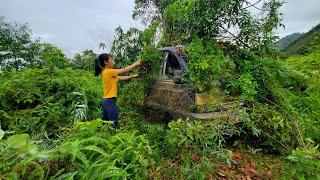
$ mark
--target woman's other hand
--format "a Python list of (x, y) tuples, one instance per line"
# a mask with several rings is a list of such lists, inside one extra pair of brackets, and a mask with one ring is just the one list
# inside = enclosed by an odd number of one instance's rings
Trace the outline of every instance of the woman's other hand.
[(132, 75), (132, 78), (138, 78), (139, 76), (139, 74), (136, 74)]

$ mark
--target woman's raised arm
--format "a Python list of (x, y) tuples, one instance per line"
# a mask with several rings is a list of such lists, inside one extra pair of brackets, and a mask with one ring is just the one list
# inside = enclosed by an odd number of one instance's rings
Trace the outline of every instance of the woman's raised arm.
[(134, 68), (140, 65), (141, 65), (141, 60), (139, 60), (134, 63), (122, 69), (118, 69), (117, 71), (117, 75), (118, 75), (132, 71)]

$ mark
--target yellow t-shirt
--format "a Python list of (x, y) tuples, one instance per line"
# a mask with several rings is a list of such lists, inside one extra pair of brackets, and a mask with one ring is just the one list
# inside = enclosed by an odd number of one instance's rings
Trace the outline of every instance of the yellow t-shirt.
[(103, 98), (110, 98), (117, 97), (117, 86), (119, 79), (118, 80), (117, 70), (115, 69), (104, 69), (102, 72), (102, 76), (103, 94)]

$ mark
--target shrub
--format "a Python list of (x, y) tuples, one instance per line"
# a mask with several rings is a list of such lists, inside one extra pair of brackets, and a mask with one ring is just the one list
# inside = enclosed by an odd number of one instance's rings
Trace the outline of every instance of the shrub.
[(47, 179), (52, 178), (99, 179), (113, 178), (128, 179), (147, 178), (149, 166), (152, 164), (151, 155), (151, 149), (147, 140), (143, 135), (138, 135), (134, 132), (116, 132), (112, 130), (111, 125), (107, 125), (103, 126), (102, 120), (95, 120), (93, 121), (76, 123), (74, 127), (70, 129), (69, 133), (59, 140), (54, 142), (52, 146), (48, 146), (43, 143), (37, 145), (28, 139), (28, 134), (16, 135), (8, 138), (7, 143), (0, 140), (1, 166), (1, 174), (0, 178), (19, 179)]
[(258, 91), (258, 84), (255, 80), (253, 76), (249, 73), (244, 73), (240, 75), (239, 78), (231, 78), (227, 86), (227, 87), (232, 94), (235, 94), (240, 95), (240, 99), (241, 99), (252, 102), (258, 98), (256, 98)]
[(55, 137), (60, 127), (68, 127), (76, 120), (82, 120), (91, 119), (96, 116), (100, 109), (100, 98), (102, 93), (99, 80), (95, 79), (89, 72), (81, 71), (76, 71), (69, 69), (53, 69), (28, 69), (17, 72), (11, 72), (6, 78), (0, 86), (0, 119), (1, 127), (5, 130), (15, 131), (18, 133), (25, 132), (32, 135), (37, 134), (42, 134), (46, 132), (49, 137)]
[(292, 154), (288, 156), (288, 159), (294, 162), (295, 164), (295, 175), (300, 179), (319, 179), (320, 177), (320, 162), (319, 157), (320, 159), (319, 145), (315, 145), (312, 141), (309, 140), (309, 141), (306, 148), (305, 149), (301, 148), (298, 148), (292, 151)]
[[(133, 81), (129, 83), (120, 84), (118, 102), (119, 100), (119, 107), (123, 109), (134, 111), (141, 110), (140, 108), (144, 106), (145, 98), (147, 94), (152, 86), (155, 80), (158, 75), (162, 58), (162, 53), (153, 46), (150, 45), (145, 47), (142, 51), (140, 56), (143, 61), (142, 73), (137, 81)], [(130, 96), (127, 95), (130, 94)]]
[(283, 115), (274, 107), (267, 104), (260, 104), (254, 103), (253, 107), (247, 108), (242, 108), (239, 113), (244, 123), (244, 128), (247, 134), (252, 135), (250, 143), (254, 145), (263, 146), (276, 152), (281, 152), (285, 153), (289, 151), (299, 143), (299, 137), (296, 128), (294, 120), (288, 116)]
[(153, 157), (155, 161), (159, 164), (161, 160), (174, 158), (177, 152), (178, 147), (176, 143), (170, 143), (170, 138), (169, 134), (170, 132), (164, 125), (158, 124), (148, 124), (146, 133), (146, 137), (149, 141), (152, 146), (153, 152)]
[(77, 164), (78, 168), (77, 167), (78, 172), (77, 177), (81, 177), (83, 179), (94, 178), (92, 179), (119, 178), (130, 178), (147, 177), (148, 173), (148, 168), (150, 164), (151, 149), (147, 141), (143, 135), (137, 135), (133, 132), (119, 132), (112, 135), (105, 134), (98, 132), (92, 136), (84, 139), (79, 139), (77, 134), (63, 142), (58, 149), (63, 155), (67, 157), (70, 162)]
[(234, 64), (232, 60), (224, 56), (222, 50), (220, 49), (215, 41), (205, 41), (198, 38), (194, 38), (192, 42), (186, 46), (186, 51), (188, 52), (189, 58), (188, 67), (188, 71), (190, 82), (196, 89), (198, 92), (202, 92), (209, 91), (218, 87), (223, 80), (229, 77), (234, 67)]
[(224, 148), (226, 144), (226, 138), (232, 137), (234, 135), (239, 135), (241, 131), (240, 129), (230, 124), (226, 123), (220, 123), (214, 120), (209, 122), (203, 123), (197, 121), (191, 122), (187, 120), (178, 119), (177, 121), (173, 121), (169, 123), (170, 130), (168, 136), (168, 142), (177, 146), (182, 152), (187, 151), (191, 151), (191, 153), (198, 153), (209, 156), (216, 155), (230, 165), (231, 161), (230, 156), (227, 155), (229, 151)]

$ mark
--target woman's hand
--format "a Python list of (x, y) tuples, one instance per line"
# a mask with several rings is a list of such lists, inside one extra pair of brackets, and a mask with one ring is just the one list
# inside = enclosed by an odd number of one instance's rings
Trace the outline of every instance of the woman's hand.
[(134, 78), (138, 78), (139, 76), (139, 74), (135, 74), (130, 77)]
[(138, 78), (140, 76), (137, 74), (133, 74), (135, 75), (127, 76), (118, 76), (118, 79), (123, 81), (127, 81), (135, 78)]
[(141, 61), (140, 59), (136, 61), (135, 64), (136, 66), (140, 66), (142, 62)]

